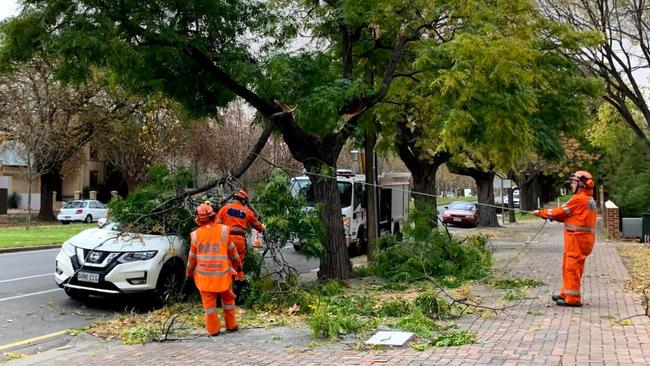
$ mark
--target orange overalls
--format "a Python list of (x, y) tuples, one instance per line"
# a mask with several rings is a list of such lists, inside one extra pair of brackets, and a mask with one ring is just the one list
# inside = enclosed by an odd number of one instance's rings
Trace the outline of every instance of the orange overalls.
[(219, 211), (216, 218), (216, 222), (229, 226), (231, 229), (232, 242), (234, 242), (242, 264), (242, 270), (245, 259), (246, 251), (246, 239), (245, 235), (249, 231), (251, 226), (260, 232), (264, 232), (265, 228), (263, 224), (258, 220), (252, 210), (245, 206), (239, 201), (235, 200), (234, 202), (224, 206)]
[(235, 296), (231, 287), (233, 275), (237, 273), (237, 269), (241, 268), (241, 263), (235, 245), (231, 242), (229, 228), (224, 225), (210, 223), (201, 226), (190, 234), (191, 241), (186, 274), (189, 277), (193, 276), (196, 285), (200, 292), (205, 313), (206, 330), (211, 336), (220, 333), (220, 322), (217, 312), (217, 296), (221, 295), (221, 302), (227, 330), (237, 330), (237, 324), (235, 313)]
[(564, 251), (562, 271), (563, 275), (563, 288), (560, 292), (560, 296), (569, 304), (581, 304), (581, 282), (586, 258), (592, 251), (595, 241), (595, 235), (597, 211), (595, 202), (593, 198), (593, 190), (581, 188), (568, 202), (555, 209), (540, 210), (540, 217), (558, 221), (564, 223)]

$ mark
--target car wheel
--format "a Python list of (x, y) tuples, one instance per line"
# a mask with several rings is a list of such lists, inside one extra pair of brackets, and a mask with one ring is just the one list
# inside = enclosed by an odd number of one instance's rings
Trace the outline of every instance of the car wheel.
[(172, 264), (166, 264), (163, 268), (158, 278), (155, 293), (155, 299), (162, 304), (169, 304), (181, 297), (181, 288), (185, 277), (179, 267)]
[(87, 215), (84, 221), (84, 223), (87, 223), (88, 224), (93, 222), (93, 219), (91, 215), (89, 215), (91, 214)]
[(70, 221), (66, 221), (65, 220), (61, 221), (62, 226), (63, 225), (67, 225), (70, 224)]
[(78, 301), (82, 301), (87, 299), (89, 295), (88, 293), (82, 290), (81, 290), (65, 287), (64, 290), (66, 294), (67, 295), (71, 298)]

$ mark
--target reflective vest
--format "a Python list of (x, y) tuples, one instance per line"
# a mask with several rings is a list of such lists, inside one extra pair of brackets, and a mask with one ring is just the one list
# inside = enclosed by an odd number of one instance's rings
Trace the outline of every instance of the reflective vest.
[(213, 292), (222, 292), (230, 288), (232, 281), (232, 275), (236, 275), (237, 271), (231, 266), (231, 261), (239, 266), (239, 258), (236, 251), (235, 245), (230, 242), (230, 237), (229, 228), (224, 225), (211, 223), (200, 227), (190, 234), (190, 251), (188, 259), (187, 272), (187, 276), (193, 276), (197, 287), (200, 291)]
[(233, 228), (238, 228), (232, 231), (232, 235), (240, 235), (242, 236), (246, 234), (252, 225), (257, 231), (262, 232), (265, 230), (264, 226), (256, 217), (252, 210), (245, 206), (240, 201), (236, 201), (222, 207), (217, 214), (216, 222), (224, 224)]

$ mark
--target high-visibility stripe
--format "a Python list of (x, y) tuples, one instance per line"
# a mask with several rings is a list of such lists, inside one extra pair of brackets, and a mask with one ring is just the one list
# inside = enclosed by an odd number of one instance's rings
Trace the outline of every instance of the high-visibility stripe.
[(209, 308), (204, 308), (205, 314), (207, 315), (215, 313), (217, 313), (217, 309), (216, 307), (213, 307)]
[(198, 257), (197, 256), (195, 253), (191, 252), (189, 253), (189, 257), (194, 258)]
[(223, 225), (222, 224), (221, 230), (222, 228), (221, 239), (221, 243), (226, 243), (227, 239), (228, 232), (229, 228), (227, 226)]
[(194, 243), (192, 244), (197, 244), (197, 233), (198, 232), (194, 231), (190, 233), (191, 240), (191, 244)]
[(198, 269), (195, 272), (204, 276), (208, 276), (212, 277), (217, 276), (223, 276), (233, 272), (233, 268), (228, 268), (228, 269), (221, 271), (205, 271)]
[(236, 247), (234, 243), (230, 243), (228, 247), (228, 250), (232, 250), (236, 249)]
[(230, 260), (234, 261), (238, 261), (240, 260), (240, 256), (239, 258), (238, 254), (236, 254), (232, 256), (231, 255)]
[(565, 226), (565, 230), (570, 231), (592, 232), (595, 232), (595, 227), (580, 226), (571, 224), (566, 224), (565, 222), (564, 228)]
[(222, 305), (223, 310), (231, 310), (235, 309), (235, 305), (233, 304), (223, 304), (223, 307)]
[(193, 264), (188, 264), (187, 269), (194, 269), (196, 266), (196, 264), (192, 263)]
[(564, 211), (568, 216), (572, 216), (573, 213), (572, 212), (570, 208), (565, 204), (563, 205), (562, 206), (562, 207)]
[(580, 296), (580, 291), (578, 290), (567, 290), (565, 289), (564, 291), (566, 295)]
[(228, 259), (227, 256), (219, 255), (200, 255), (196, 257), (199, 260), (204, 260), (208, 261), (213, 260), (226, 260)]

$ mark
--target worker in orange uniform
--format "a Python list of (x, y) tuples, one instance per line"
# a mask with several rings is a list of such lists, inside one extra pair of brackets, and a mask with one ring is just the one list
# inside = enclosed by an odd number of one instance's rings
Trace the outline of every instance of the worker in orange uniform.
[(211, 205), (201, 204), (197, 209), (195, 220), (200, 227), (190, 234), (190, 250), (186, 273), (188, 279), (193, 277), (196, 285), (200, 293), (205, 313), (205, 324), (208, 334), (215, 336), (220, 333), (220, 321), (217, 312), (217, 297), (221, 296), (222, 309), (227, 331), (232, 332), (238, 330), (235, 311), (235, 296), (232, 290), (232, 276), (237, 274), (241, 267), (241, 262), (234, 243), (232, 243), (230, 230), (227, 226), (214, 223), (215, 213)]
[[(232, 241), (234, 242), (243, 266), (245, 261), (246, 249), (246, 234), (252, 226), (259, 232), (265, 232), (265, 226), (259, 220), (254, 212), (247, 206), (248, 200), (248, 193), (243, 189), (234, 194), (234, 201), (222, 207), (217, 214), (216, 223), (225, 224), (231, 228)], [(243, 273), (236, 277), (239, 281), (243, 279)]]
[(564, 222), (564, 250), (562, 274), (563, 280), (563, 287), (559, 295), (553, 295), (552, 299), (560, 306), (581, 307), (581, 283), (586, 258), (592, 251), (595, 241), (595, 235), (597, 211), (596, 204), (593, 198), (594, 180), (591, 174), (586, 171), (576, 171), (571, 177), (570, 183), (573, 195), (571, 199), (560, 207), (553, 209), (535, 210), (533, 215), (552, 220)]

